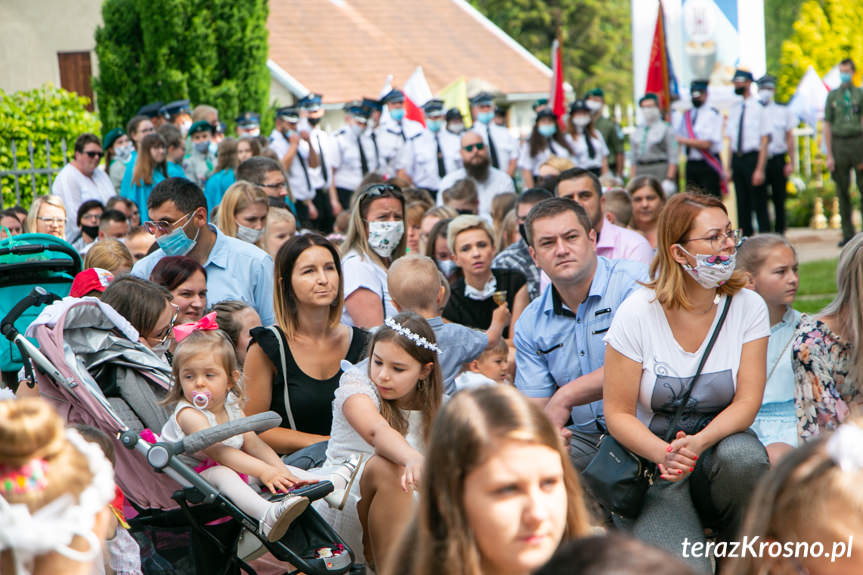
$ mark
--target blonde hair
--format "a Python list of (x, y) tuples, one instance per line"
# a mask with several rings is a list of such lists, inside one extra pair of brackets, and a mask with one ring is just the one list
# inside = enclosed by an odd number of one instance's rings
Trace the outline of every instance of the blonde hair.
[(28, 212), (25, 223), (25, 229), (30, 233), (36, 233), (37, 227), (37, 220), (39, 216), (39, 212), (43, 204), (50, 205), (62, 209), (65, 213), (66, 209), (64, 203), (60, 197), (56, 195), (51, 194), (47, 195), (35, 197)]
[[(681, 242), (691, 230), (694, 220), (703, 209), (720, 208), (727, 216), (727, 210), (721, 201), (713, 196), (691, 193), (681, 193), (672, 197), (660, 213), (657, 234), (657, 251), (650, 267), (650, 274), (654, 279), (644, 285), (654, 291), (659, 303), (670, 308), (679, 307), (686, 310), (692, 310), (692, 305), (686, 293), (686, 273), (682, 266), (672, 258), (671, 248)], [(746, 285), (746, 278), (742, 271), (736, 270), (728, 281), (717, 288), (717, 293), (721, 295), (734, 295)]]
[(392, 299), (402, 309), (419, 313), (420, 311), (435, 310), (440, 287), (440, 273), (434, 261), (430, 257), (413, 254), (409, 254), (393, 262), (387, 274), (388, 289)]
[(863, 248), (863, 233), (858, 233), (843, 247), (839, 257), (836, 273), (837, 296), (820, 313), (820, 317), (829, 316), (835, 319), (840, 336), (851, 344), (849, 363), (849, 379), (859, 384), (863, 375), (863, 352), (860, 347), (863, 342)]
[(573, 161), (565, 157), (551, 156), (539, 167), (549, 167), (556, 170), (560, 173), (573, 168), (576, 167)]
[(621, 188), (615, 188), (607, 191), (604, 195), (605, 201), (605, 211), (613, 214), (615, 219), (615, 225), (622, 227), (628, 227), (632, 217), (632, 201), (628, 192)]
[(262, 234), (261, 246), (265, 251), (270, 252), (267, 242), (270, 226), (278, 223), (287, 222), (291, 222), (294, 226), (295, 234), (296, 232), (296, 219), (292, 212), (287, 207), (283, 208), (282, 207), (270, 206), (268, 209), (267, 217), (263, 235)]
[[(371, 204), (378, 199), (390, 197), (396, 198), (401, 202), (402, 221), (405, 221), (405, 203), (398, 186), (393, 186), (398, 192), (396, 193), (385, 191), (380, 195), (370, 196), (370, 192), (383, 184), (372, 184), (353, 194), (350, 209), (350, 221), (344, 242), (340, 245), (340, 253), (342, 257), (352, 250), (356, 250), (363, 256), (385, 269), (388, 267), (386, 262), (371, 249), (368, 243), (368, 233), (365, 221)], [(407, 235), (405, 232), (392, 254), (390, 260), (392, 261), (404, 255), (406, 250), (406, 241)]]
[(490, 210), (492, 218), (493, 227), (497, 236), (500, 232), (504, 219), (509, 212), (515, 208), (518, 195), (514, 193), (503, 193), (493, 197)]
[(455, 254), (455, 243), (458, 235), (463, 232), (475, 229), (480, 229), (486, 232), (492, 245), (495, 243), (494, 231), (491, 226), (487, 221), (475, 215), (460, 215), (453, 219), (449, 224), (447, 230), (447, 244), (451, 254)]
[(407, 205), (405, 209), (406, 217), (405, 223), (406, 227), (413, 226), (420, 226), (422, 220), (429, 207), (425, 202), (419, 201), (413, 201)]
[(237, 213), (256, 203), (268, 207), (268, 196), (261, 188), (247, 181), (237, 181), (229, 187), (222, 198), (216, 218), (216, 226), (225, 234), (232, 237), (236, 237), (238, 228), (235, 217)]
[(466, 476), (493, 456), (501, 441), (516, 441), (550, 448), (560, 455), (567, 501), (565, 540), (587, 535), (591, 529), (591, 518), (583, 501), (580, 481), (559, 438), (557, 430), (540, 408), (531, 403), (511, 386), (490, 386), (458, 392), (441, 410), (430, 433), (420, 491), (420, 505), (416, 516), (400, 544), (390, 565), (396, 566), (389, 574), (430, 575), (441, 573), (449, 575), (482, 575), (482, 558), (465, 511), (464, 488)]
[[(833, 434), (825, 434), (812, 441), (804, 444), (785, 456), (762, 478), (751, 497), (742, 524), (741, 535), (751, 541), (757, 536), (762, 542), (778, 544), (784, 548), (790, 544), (795, 550), (800, 546), (820, 542), (847, 540), (848, 535), (859, 533), (863, 525), (863, 492), (859, 487), (863, 479), (863, 468), (843, 470), (828, 452), (827, 446)], [(769, 572), (771, 559), (745, 554), (728, 562), (726, 575), (757, 575)], [(842, 425), (861, 428), (861, 420), (857, 419)]]
[(747, 238), (740, 246), (737, 253), (736, 262), (736, 267), (752, 274), (756, 274), (766, 262), (769, 251), (778, 246), (784, 246), (790, 249), (796, 258), (796, 251), (791, 243), (783, 236), (773, 233), (764, 233), (751, 238)]
[(131, 270), (134, 265), (134, 260), (130, 251), (123, 243), (118, 240), (109, 238), (105, 238), (95, 242), (85, 255), (83, 269), (94, 268), (100, 268), (105, 269), (113, 273), (124, 268)]
[(496, 247), (496, 253), (499, 253), (514, 243), (511, 238), (517, 229), (517, 217), (516, 210), (512, 208), (506, 215), (501, 223), (497, 236)]
[(173, 385), (166, 396), (160, 403), (164, 405), (173, 406), (183, 399), (183, 391), (180, 381), (180, 373), (184, 364), (188, 359), (200, 355), (205, 355), (222, 367), (228, 378), (230, 392), (242, 401), (243, 392), (239, 378), (235, 378), (234, 374), (239, 371), (239, 366), (235, 348), (227, 334), (219, 328), (215, 330), (196, 330), (180, 341), (175, 350), (172, 362)]

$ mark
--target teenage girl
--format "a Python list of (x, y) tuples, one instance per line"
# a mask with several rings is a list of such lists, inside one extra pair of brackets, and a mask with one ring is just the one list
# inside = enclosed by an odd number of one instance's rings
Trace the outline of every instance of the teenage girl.
[(767, 378), (762, 405), (751, 428), (766, 447), (772, 466), (781, 457), (797, 445), (797, 423), (794, 399), (794, 376), (791, 358), (791, 344), (802, 314), (791, 307), (799, 285), (797, 254), (791, 245), (783, 236), (775, 234), (760, 234), (743, 242), (738, 251), (737, 264), (745, 273), (748, 280), (747, 288), (754, 290), (763, 298), (768, 307), (770, 326), (767, 353)]

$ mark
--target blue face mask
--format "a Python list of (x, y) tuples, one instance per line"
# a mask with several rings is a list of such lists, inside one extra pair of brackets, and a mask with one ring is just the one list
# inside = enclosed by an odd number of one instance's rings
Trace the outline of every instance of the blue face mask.
[(194, 143), (194, 147), (197, 153), (204, 154), (208, 153), (209, 149), (210, 142), (204, 141)]
[(846, 84), (851, 83), (853, 75), (850, 73), (840, 73), (840, 81), (842, 84)]
[(493, 120), (494, 116), (494, 111), (489, 111), (487, 112), (481, 112), (477, 114), (477, 120), (484, 124), (489, 124)]
[(427, 120), (426, 124), (428, 129), (433, 132), (439, 132), (442, 127), (442, 120)]
[(556, 133), (557, 126), (553, 124), (542, 124), (537, 127), (539, 133), (544, 137), (548, 138), (552, 136)]
[[(167, 256), (180, 256), (188, 254), (194, 248), (199, 234), (200, 228), (196, 229), (196, 234), (194, 239), (190, 239), (186, 234), (184, 230), (185, 224), (178, 226), (169, 233), (156, 239), (158, 245)], [(185, 219), (192, 215), (194, 211), (182, 218)]]
[(391, 117), (391, 118), (397, 122), (400, 122), (403, 118), (405, 113), (404, 109), (392, 109), (388, 111)]

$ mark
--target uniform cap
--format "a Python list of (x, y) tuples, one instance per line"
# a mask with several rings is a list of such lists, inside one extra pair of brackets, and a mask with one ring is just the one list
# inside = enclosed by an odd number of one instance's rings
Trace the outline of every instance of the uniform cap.
[(125, 135), (125, 131), (121, 128), (115, 128), (111, 130), (104, 136), (102, 144), (103, 149), (106, 150), (112, 146), (119, 137)]
[(204, 120), (193, 123), (190, 127), (188, 133), (189, 136), (199, 132), (208, 131), (212, 134), (214, 131), (214, 127), (208, 122)]

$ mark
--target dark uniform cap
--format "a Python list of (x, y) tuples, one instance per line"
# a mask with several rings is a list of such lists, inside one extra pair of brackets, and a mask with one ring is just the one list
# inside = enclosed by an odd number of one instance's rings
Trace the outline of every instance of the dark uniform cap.
[(483, 91), (470, 98), (470, 105), (475, 106), (491, 105), (493, 102), (493, 95), (487, 92)]
[(707, 90), (709, 83), (707, 80), (693, 80), (690, 85), (690, 91), (691, 95), (696, 95), (696, 93), (701, 94)]
[(360, 103), (362, 107), (367, 109), (369, 114), (373, 111), (382, 111), (383, 105), (380, 100), (364, 97)]
[(138, 110), (137, 115), (146, 116), (150, 118), (153, 118), (158, 116), (163, 105), (163, 102), (154, 102), (143, 106)]
[(753, 76), (751, 72), (747, 70), (737, 69), (734, 74), (732, 78), (732, 82), (738, 82), (753, 81)]
[(343, 110), (355, 118), (363, 122), (367, 120), (370, 112), (369, 108), (364, 105), (364, 101), (352, 101), (344, 104)]
[(570, 109), (570, 114), (580, 111), (590, 111), (590, 109), (587, 105), (586, 101), (583, 99), (577, 99), (571, 104)]
[(535, 112), (538, 108), (545, 106), (547, 106), (549, 102), (547, 98), (540, 98), (535, 101), (532, 106), (532, 108)]
[(758, 79), (757, 83), (759, 87), (776, 87), (777, 79), (773, 76), (769, 74), (765, 74), (765, 75)]
[(442, 100), (438, 99), (431, 99), (422, 107), (426, 115), (430, 115), (434, 116), (443, 114), (443, 108), (444, 104)]
[(558, 119), (554, 113), (551, 109), (545, 108), (536, 113), (536, 119), (537, 121), (544, 118)]
[(111, 130), (104, 136), (102, 144), (102, 148), (106, 150), (112, 146), (116, 141), (121, 136), (125, 135), (125, 131), (121, 128), (115, 128)]
[(236, 125), (243, 127), (260, 126), (260, 115), (256, 113), (252, 112), (246, 112), (240, 116), (235, 119)]
[(212, 134), (214, 130), (213, 126), (208, 122), (204, 120), (193, 123), (189, 129), (188, 134), (190, 136), (194, 134), (199, 132), (208, 131)]
[(291, 123), (297, 123), (299, 120), (299, 113), (297, 108), (293, 106), (287, 106), (276, 109), (276, 117), (283, 119)]
[(309, 111), (315, 111), (321, 108), (322, 104), (322, 95), (315, 93), (311, 93), (299, 100), (298, 104), (300, 108)]
[(463, 121), (463, 117), (461, 111), (457, 108), (454, 107), (447, 110), (445, 117), (446, 121), (456, 120)]
[(174, 116), (184, 113), (191, 113), (190, 101), (187, 99), (170, 102), (161, 107), (159, 114), (169, 119)]
[(382, 104), (397, 103), (403, 102), (405, 99), (404, 93), (400, 90), (396, 88), (394, 88), (384, 96), (381, 100)]
[(647, 93), (639, 99), (638, 103), (639, 105), (645, 101), (650, 100), (654, 101), (657, 105), (657, 107), (659, 103), (659, 99), (656, 93)]
[(598, 97), (604, 99), (604, 91), (600, 88), (596, 88), (592, 90), (591, 90), (587, 93), (585, 97), (587, 98), (594, 97)]

